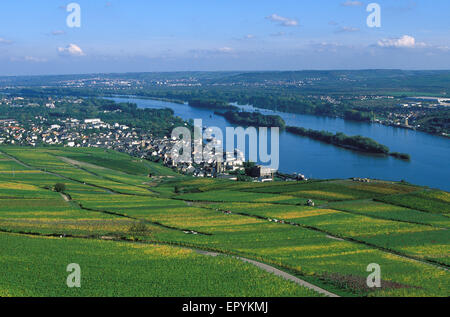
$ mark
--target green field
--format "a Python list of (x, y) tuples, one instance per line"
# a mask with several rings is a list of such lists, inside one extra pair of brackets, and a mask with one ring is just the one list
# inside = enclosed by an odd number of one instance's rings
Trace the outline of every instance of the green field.
[[(213, 257), (198, 254), (191, 250), (168, 246), (149, 244), (133, 244), (116, 242), (89, 240), (31, 237), (0, 233), (0, 241), (2, 277), (0, 281), (0, 296), (184, 296), (202, 296), (206, 294), (212, 296), (317, 296), (313, 292), (235, 259), (223, 256)], [(66, 266), (71, 263), (78, 263), (81, 269), (81, 288), (70, 288), (66, 286)]]
[[(345, 180), (294, 182), (252, 183), (193, 178), (179, 175), (160, 165), (104, 149), (70, 149), (55, 147), (33, 149), (2, 146), (0, 150), (0, 267), (8, 273), (0, 278), (0, 296), (307, 296), (321, 296), (321, 294), (245, 263), (232, 256), (238, 256), (260, 261), (341, 296), (448, 296), (450, 292), (450, 278), (449, 193), (401, 183), (378, 181), (363, 183)], [(70, 263), (78, 263), (85, 268), (86, 279), (81, 289), (70, 289), (65, 286), (65, 266)], [(368, 288), (366, 266), (371, 263), (378, 263), (382, 271), (382, 288)], [(213, 257), (197, 253), (196, 249), (219, 252), (221, 256)], [(55, 183), (64, 183), (66, 188), (62, 194), (52, 190)], [(315, 207), (307, 206), (307, 199), (314, 199)]]

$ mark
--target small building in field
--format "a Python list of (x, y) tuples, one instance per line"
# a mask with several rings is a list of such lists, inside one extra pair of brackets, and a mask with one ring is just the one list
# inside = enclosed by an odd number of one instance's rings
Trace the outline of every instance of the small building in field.
[(251, 171), (251, 175), (252, 177), (265, 178), (273, 178), (274, 170), (269, 167), (261, 166), (262, 165), (258, 165), (254, 167), (253, 167)]

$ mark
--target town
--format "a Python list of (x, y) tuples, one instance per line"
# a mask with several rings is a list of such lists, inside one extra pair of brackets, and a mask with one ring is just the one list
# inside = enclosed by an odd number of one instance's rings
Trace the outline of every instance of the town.
[[(223, 152), (223, 159), (209, 159), (203, 162), (183, 162), (178, 159), (178, 154), (172, 150), (179, 140), (166, 136), (156, 136), (152, 133), (117, 122), (113, 123), (107, 123), (98, 118), (77, 119), (72, 117), (60, 118), (50, 118), (42, 116), (36, 116), (25, 121), (14, 119), (0, 119), (0, 144), (35, 147), (40, 146), (60, 146), (76, 148), (84, 147), (101, 148), (116, 150), (142, 159), (146, 159), (160, 163), (175, 170), (180, 173), (197, 177), (211, 177), (232, 180), (241, 180), (262, 182), (273, 181), (275, 176), (280, 177), (285, 180), (306, 180), (305, 176), (301, 174), (286, 175), (277, 173), (277, 171), (270, 168), (254, 164), (250, 166), (245, 159), (245, 154), (237, 149), (232, 153)], [(2, 100), (3, 106), (19, 108), (41, 106), (37, 103), (32, 102), (22, 97), (4, 98)], [(55, 109), (60, 102), (70, 102), (74, 104), (81, 104), (83, 99), (55, 99), (50, 98), (43, 106), (50, 109)], [(217, 141), (213, 138), (204, 141), (212, 143)], [(197, 154), (192, 146), (192, 155)]]

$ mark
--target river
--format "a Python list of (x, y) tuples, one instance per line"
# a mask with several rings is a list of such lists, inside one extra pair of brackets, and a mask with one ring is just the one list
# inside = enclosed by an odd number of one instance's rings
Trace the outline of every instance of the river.
[[(285, 113), (262, 109), (257, 109), (262, 113), (279, 115), (285, 120), (287, 125), (334, 132), (342, 132), (348, 135), (360, 135), (369, 137), (389, 147), (391, 151), (407, 153), (411, 155), (411, 161), (404, 161), (387, 156), (380, 156), (347, 150), (304, 137), (285, 132), (280, 132), (280, 172), (290, 173), (299, 172), (310, 178), (326, 179), (360, 177), (397, 181), (404, 180), (412, 183), (450, 191), (450, 139), (412, 130), (368, 123), (349, 121), (341, 119), (307, 115)], [(170, 108), (174, 110), (175, 114), (185, 120), (192, 119), (203, 119), (203, 126), (216, 126), (224, 130), (228, 126), (233, 126), (222, 117), (215, 115), (213, 110), (194, 108), (187, 105), (155, 100), (123, 97), (119, 98), (107, 98), (119, 102), (134, 102), (141, 108)], [(253, 106), (239, 106), (247, 111), (255, 111)]]

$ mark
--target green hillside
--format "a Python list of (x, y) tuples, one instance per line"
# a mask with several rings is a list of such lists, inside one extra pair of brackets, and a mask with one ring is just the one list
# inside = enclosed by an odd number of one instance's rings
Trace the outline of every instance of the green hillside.
[[(0, 267), (4, 273), (0, 279), (0, 296), (323, 296), (321, 292), (287, 280), (240, 260), (237, 256), (267, 264), (330, 292), (342, 296), (447, 296), (450, 292), (450, 243), (448, 232), (450, 225), (450, 193), (404, 183), (373, 181), (366, 183), (349, 180), (335, 180), (296, 182), (250, 183), (182, 176), (163, 166), (116, 152), (102, 149), (72, 149), (59, 147), (33, 148), (0, 146)], [(65, 285), (68, 263), (79, 263), (82, 269), (82, 288), (70, 289)], [(382, 274), (382, 288), (368, 288), (366, 284), (369, 263), (379, 263)], [(56, 192), (53, 187), (58, 183), (66, 185), (63, 192)], [(217, 252), (220, 256), (212, 256), (198, 250)], [(316, 206), (306, 205), (311, 198)]]

